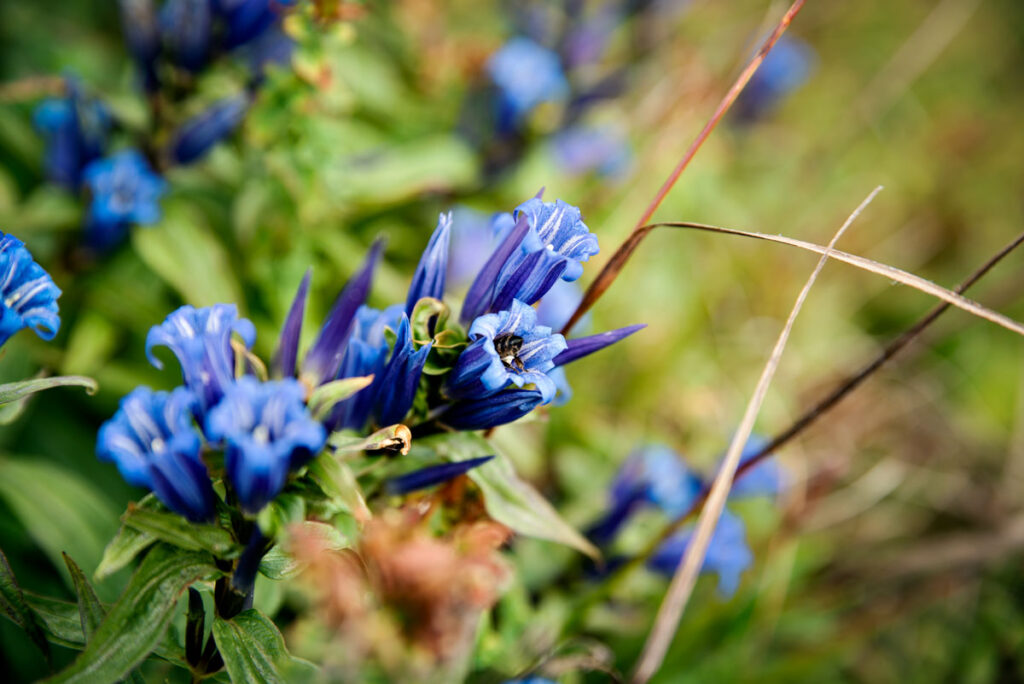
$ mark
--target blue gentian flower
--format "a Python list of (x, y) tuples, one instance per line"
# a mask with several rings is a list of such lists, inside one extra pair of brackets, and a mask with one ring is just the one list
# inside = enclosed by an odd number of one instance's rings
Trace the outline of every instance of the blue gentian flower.
[(230, 49), (249, 42), (261, 35), (278, 22), (285, 8), (293, 4), (293, 0), (214, 0), (227, 28), (224, 38), (225, 47)]
[(312, 418), (304, 402), (305, 387), (294, 379), (260, 382), (249, 375), (239, 379), (228, 388), (223, 398), (206, 416), (206, 434), (213, 442), (222, 442), (226, 449), (225, 465), (228, 478), (244, 511), (255, 514), (272, 500), (284, 486), (289, 470), (301, 467), (323, 448), (327, 434), (323, 426)]
[[(733, 595), (738, 587), (742, 573), (752, 564), (753, 557), (746, 541), (744, 525), (742, 519), (724, 510), (709, 544), (701, 572), (715, 572), (718, 576), (718, 589), (721, 596), (729, 597)], [(648, 567), (667, 576), (674, 575), (692, 538), (693, 532), (692, 527), (668, 539), (662, 544), (648, 562)]]
[[(574, 282), (558, 280), (542, 298), (537, 307), (538, 322), (559, 331), (568, 321), (583, 299), (583, 290)], [(574, 326), (573, 331), (584, 331), (590, 324), (590, 314), (588, 313)]]
[(438, 224), (429, 241), (415, 272), (408, 292), (405, 310), (406, 314), (411, 317), (416, 303), (423, 298), (443, 299), (447, 272), (449, 248), (453, 218), (451, 212), (440, 215)]
[(470, 399), (487, 397), (511, 385), (521, 388), (532, 383), (540, 393), (544, 404), (550, 402), (556, 394), (556, 385), (547, 374), (555, 365), (553, 359), (567, 348), (564, 337), (537, 323), (535, 309), (518, 300), (513, 300), (510, 310), (478, 317), (469, 329), (470, 344), (460, 355), (446, 385), (446, 394), (453, 399)]
[(529, 112), (542, 103), (562, 100), (569, 94), (569, 86), (557, 54), (525, 37), (517, 37), (510, 40), (489, 59), (486, 69), (500, 92), (498, 107), (500, 126), (502, 130), (514, 129)]
[(385, 488), (388, 493), (395, 495), (403, 495), (449, 481), (493, 459), (493, 454), (464, 460), (425, 467), (392, 479), (386, 483)]
[(107, 108), (97, 100), (85, 97), (73, 81), (67, 81), (68, 95), (63, 98), (53, 98), (45, 100), (36, 107), (33, 116), (35, 126), (45, 139), (44, 165), (46, 176), (52, 181), (72, 191), (77, 191), (81, 183), (83, 170), (89, 163), (102, 155), (111, 121)]
[(191, 72), (198, 72), (206, 65), (211, 46), (212, 16), (211, 0), (166, 0), (159, 13), (159, 25), (164, 42), (172, 58), (177, 65)]
[(50, 275), (37, 263), (22, 242), (14, 236), (0, 232), (0, 347), (13, 335), (24, 328), (32, 328), (41, 339), (52, 340), (61, 326), (57, 301), (62, 291), (55, 285)]
[(117, 413), (100, 428), (97, 439), (97, 454), (100, 460), (115, 463), (123, 478), (131, 484), (152, 490), (167, 507), (194, 522), (209, 521), (213, 517), (215, 497), (208, 471), (200, 456), (201, 440), (193, 424), (193, 411), (197, 403), (196, 397), (186, 388), (180, 387), (171, 392), (155, 392), (147, 387), (138, 387), (122, 399)]
[(236, 129), (243, 119), (249, 106), (249, 98), (245, 96), (236, 96), (222, 99), (185, 123), (176, 133), (169, 149), (169, 157), (178, 164), (188, 164), (201, 158), (216, 144), (227, 137)]
[(153, 0), (119, 0), (123, 33), (127, 47), (139, 69), (144, 90), (150, 93), (156, 90), (158, 83), (156, 68), (156, 62), (160, 49), (159, 26)]
[(384, 374), (389, 349), (385, 332), (388, 328), (395, 330), (404, 315), (402, 305), (394, 305), (382, 311), (363, 305), (357, 311), (352, 335), (348, 342), (337, 378), (374, 376), (374, 383), (339, 403), (325, 422), (331, 431), (345, 428), (360, 430), (365, 427), (376, 405), (376, 400), (382, 385), (380, 381)]
[[(730, 493), (731, 499), (763, 496), (778, 496), (785, 488), (785, 479), (784, 474), (774, 455), (769, 455), (744, 473), (734, 481)], [(748, 440), (741, 454), (740, 465), (745, 463), (767, 445), (767, 439), (753, 434)]]
[(159, 369), (163, 364), (152, 354), (155, 346), (166, 346), (173, 352), (181, 366), (185, 383), (197, 396), (202, 411), (207, 411), (218, 402), (235, 379), (234, 352), (231, 347), (231, 334), (236, 332), (249, 348), (255, 340), (255, 328), (248, 319), (239, 318), (235, 304), (218, 304), (200, 309), (185, 305), (168, 315), (164, 322), (150, 329), (146, 341), (146, 354), (151, 363)]
[(89, 187), (92, 199), (89, 206), (86, 228), (89, 240), (95, 246), (101, 248), (111, 246), (121, 239), (130, 224), (153, 224), (161, 218), (159, 199), (166, 192), (167, 183), (153, 172), (143, 156), (135, 150), (127, 150), (90, 163), (83, 172), (83, 181)]
[(680, 456), (665, 446), (648, 446), (636, 451), (627, 458), (616, 475), (609, 492), (610, 504), (608, 513), (588, 531), (588, 536), (597, 543), (604, 544), (610, 541), (633, 512), (642, 506), (654, 506), (664, 511), (673, 518), (687, 512), (702, 490), (702, 481), (686, 465)]
[(529, 413), (544, 402), (540, 392), (535, 390), (506, 390), (478, 399), (456, 402), (450, 405), (438, 419), (441, 424), (458, 431), (485, 430), (516, 421)]
[(610, 127), (593, 127), (580, 125), (572, 127), (558, 133), (552, 139), (552, 147), (556, 160), (565, 171), (574, 175), (581, 175), (593, 172), (605, 177), (612, 178), (619, 177), (627, 170), (631, 156), (630, 148), (620, 132)]
[(735, 109), (736, 115), (740, 121), (749, 123), (762, 117), (775, 108), (784, 97), (798, 88), (810, 77), (815, 65), (815, 52), (806, 42), (785, 34), (774, 46), (737, 100)]
[(373, 384), (377, 385), (376, 395), (375, 418), (378, 426), (387, 426), (401, 422), (411, 409), (419, 384), (422, 371), (433, 343), (428, 343), (416, 350), (407, 316), (403, 312), (397, 331), (397, 336), (390, 359), (383, 372), (376, 376)]

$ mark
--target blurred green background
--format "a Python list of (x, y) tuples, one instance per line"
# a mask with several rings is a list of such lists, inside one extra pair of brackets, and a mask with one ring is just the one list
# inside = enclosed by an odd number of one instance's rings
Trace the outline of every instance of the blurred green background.
[[(135, 384), (171, 388), (176, 370), (156, 371), (143, 358), (144, 333), (180, 303), (236, 302), (258, 327), (257, 351), (267, 358), (295, 287), (309, 264), (315, 268), (309, 320), (318, 322), (376, 234), (388, 237), (387, 255), (370, 299), (378, 305), (398, 300), (440, 211), (463, 205), (487, 212), (510, 210), (539, 189), (578, 206), (603, 247), (582, 281), (586, 285), (625, 236), (784, 6), (759, 0), (681, 2), (654, 22), (620, 27), (605, 59), (629, 75), (624, 93), (594, 107), (587, 117), (625, 130), (633, 151), (627, 172), (615, 178), (565, 173), (546, 143), (546, 112), (537, 112), (521, 162), (495, 176), (456, 129), (485, 61), (514, 31), (506, 3), (410, 0), (365, 6), (356, 18), (323, 28), (297, 22), (294, 68), (274, 71), (239, 134), (198, 165), (172, 171), (161, 224), (133, 230), (130, 243), (100, 258), (77, 249), (78, 203), (42, 181), (42, 143), (30, 124), (38, 93), (11, 86), (73, 71), (127, 121), (143, 121), (114, 3), (68, 0), (60, 3), (0, 2), (0, 229), (23, 238), (61, 287), (62, 330), (52, 344), (21, 333), (1, 351), (0, 381), (21, 379), (42, 369), (97, 377), (98, 395), (62, 388), (34, 398), (19, 421), (0, 430), (0, 543), (27, 589), (68, 595), (59, 552), (67, 549), (88, 572), (94, 568), (126, 502), (140, 496), (93, 456), (95, 430)], [(702, 579), (657, 682), (820, 681), (984, 682), (1024, 680), (1024, 371), (1020, 340), (1007, 331), (954, 310), (840, 407), (780, 454), (793, 484), (778, 506), (756, 501), (742, 509), (756, 560), (735, 598), (720, 600), (711, 579)], [(817, 53), (811, 78), (770, 112), (751, 124), (729, 118), (718, 128), (655, 217), (710, 223), (825, 242), (874, 185), (885, 189), (844, 237), (840, 247), (952, 287), (1024, 226), (1024, 5), (1013, 0), (865, 1), (853, 3), (809, 2), (790, 30)], [(816, 257), (789, 248), (735, 237), (665, 230), (650, 236), (592, 314), (594, 331), (645, 321), (645, 332), (568, 370), (576, 398), (537, 421), (502, 429), (495, 438), (568, 519), (581, 528), (601, 514), (607, 482), (632, 447), (653, 441), (670, 445), (707, 470), (727, 444), (785, 316)], [(777, 432), (934, 304), (926, 296), (841, 264), (829, 264), (810, 295), (757, 425), (761, 435)], [(586, 633), (573, 646), (586, 651), (594, 638), (611, 646), (616, 667), (626, 672), (638, 654), (667, 583), (642, 572), (582, 620)], [(501, 609), (525, 602), (542, 615), (561, 611), (567, 598), (545, 584), (574, 561), (569, 550), (520, 539), (511, 549), (520, 577)], [(970, 296), (1016, 319), (1024, 319), (1019, 273), (1024, 255), (1011, 255)], [(23, 635), (0, 621), (0, 672), (8, 682), (40, 676), (43, 666)], [(233, 89), (230, 71), (205, 76), (198, 90), (212, 98)], [(662, 520), (639, 520), (624, 544), (641, 547)], [(122, 574), (97, 587), (111, 601), (125, 580)]]

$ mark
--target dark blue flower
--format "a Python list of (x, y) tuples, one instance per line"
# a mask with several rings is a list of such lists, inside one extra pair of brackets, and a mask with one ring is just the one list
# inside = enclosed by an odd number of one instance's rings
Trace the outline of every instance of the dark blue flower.
[(268, 67), (272, 65), (287, 65), (290, 61), (295, 48), (295, 41), (279, 28), (271, 28), (247, 44), (245, 48), (245, 56), (252, 74), (251, 84), (258, 85), (263, 81)]
[(529, 413), (544, 401), (540, 392), (535, 390), (507, 390), (479, 399), (456, 402), (448, 407), (438, 419), (440, 423), (452, 429), (462, 431), (485, 430), (516, 421)]
[(225, 465), (228, 479), (244, 511), (255, 514), (282, 490), (290, 469), (301, 467), (322, 449), (327, 435), (324, 427), (309, 414), (304, 401), (305, 387), (295, 379), (261, 382), (249, 375), (239, 379), (228, 388), (223, 398), (206, 416), (206, 433), (211, 441), (223, 443), (226, 451)]
[(395, 495), (402, 495), (449, 481), (493, 459), (494, 455), (489, 455), (456, 462), (445, 463), (426, 467), (389, 480), (385, 486), (388, 493)]
[(126, 150), (90, 163), (83, 172), (83, 180), (90, 190), (91, 196), (86, 224), (88, 239), (95, 246), (101, 248), (111, 246), (122, 238), (128, 226), (132, 224), (153, 224), (161, 218), (159, 200), (166, 190), (166, 182), (153, 172), (141, 154), (134, 150)]
[(235, 379), (235, 356), (231, 346), (231, 332), (238, 333), (248, 348), (255, 340), (255, 328), (248, 319), (239, 318), (235, 304), (218, 304), (200, 309), (185, 305), (168, 315), (164, 322), (150, 329), (146, 341), (146, 354), (151, 363), (159, 369), (163, 364), (152, 354), (155, 346), (166, 346), (173, 352), (181, 366), (185, 383), (197, 396), (201, 409), (205, 412), (218, 402)]
[(46, 144), (44, 159), (45, 173), (50, 180), (72, 191), (77, 191), (81, 183), (83, 171), (88, 164), (102, 155), (110, 125), (110, 115), (105, 106), (97, 100), (85, 97), (74, 82), (67, 81), (68, 95), (63, 98), (46, 99), (36, 107), (33, 117), (35, 126), (45, 138)]
[(186, 122), (176, 133), (169, 149), (169, 157), (178, 164), (188, 164), (203, 157), (212, 147), (232, 133), (242, 121), (249, 106), (249, 98), (245, 96), (237, 96), (223, 99), (213, 104), (207, 109)]
[(452, 223), (452, 212), (440, 215), (438, 224), (429, 241), (415, 272), (408, 292), (405, 310), (406, 314), (411, 317), (416, 303), (423, 298), (442, 299), (444, 294)]
[(378, 386), (376, 392), (375, 419), (378, 426), (387, 426), (401, 422), (410, 411), (418, 388), (422, 371), (433, 343), (426, 343), (417, 350), (411, 334), (408, 317), (403, 313), (397, 331), (397, 336), (390, 359), (382, 373), (376, 377), (373, 384)]
[(346, 345), (352, 332), (357, 312), (366, 300), (376, 265), (384, 243), (379, 239), (373, 245), (361, 269), (345, 286), (336, 300), (313, 345), (305, 356), (301, 371), (302, 378), (312, 386), (316, 386), (326, 381), (336, 378), (346, 351)]
[(544, 404), (550, 402), (556, 393), (556, 385), (547, 374), (555, 365), (553, 359), (567, 347), (564, 337), (537, 323), (535, 309), (518, 300), (513, 300), (510, 310), (478, 317), (469, 329), (470, 344), (460, 355), (446, 385), (446, 394), (453, 399), (469, 399), (487, 397), (512, 385), (521, 388), (532, 383), (540, 393)]
[[(701, 572), (715, 572), (718, 576), (718, 589), (720, 594), (727, 597), (732, 596), (738, 587), (742, 573), (751, 565), (753, 557), (746, 541), (744, 524), (741, 519), (727, 511), (723, 511), (708, 547)], [(674, 575), (692, 539), (693, 529), (689, 528), (666, 540), (658, 549), (648, 562), (650, 568), (668, 576)]]
[(198, 72), (206, 65), (211, 45), (212, 15), (211, 0), (166, 0), (159, 13), (159, 24), (164, 43), (175, 63), (188, 71)]
[(815, 52), (808, 44), (798, 39), (787, 35), (781, 38), (768, 54), (761, 65), (737, 100), (735, 112), (741, 122), (752, 122), (770, 112), (787, 95), (801, 86), (810, 76), (814, 68)]
[(14, 236), (0, 232), (0, 347), (13, 335), (24, 328), (32, 328), (43, 340), (52, 340), (60, 327), (59, 308), (56, 300), (62, 294), (47, 272), (37, 263), (22, 242)]
[(218, 11), (224, 19), (227, 29), (224, 38), (225, 47), (230, 49), (246, 43), (256, 38), (278, 22), (285, 8), (293, 4), (293, 0), (215, 0)]
[(207, 469), (200, 457), (201, 440), (193, 424), (193, 413), (197, 398), (186, 388), (180, 387), (171, 392), (155, 392), (147, 387), (139, 387), (123, 398), (117, 413), (100, 428), (97, 439), (97, 454), (100, 460), (115, 463), (122, 476), (130, 484), (151, 489), (167, 507), (194, 522), (210, 520), (213, 516), (215, 496)]
[(365, 426), (375, 406), (387, 360), (388, 346), (385, 331), (389, 328), (394, 330), (403, 316), (403, 307), (397, 304), (381, 311), (362, 305), (357, 311), (352, 335), (348, 342), (337, 378), (374, 376), (374, 382), (338, 404), (332, 411), (325, 423), (331, 431), (344, 428), (360, 430)]
[(552, 146), (556, 159), (561, 167), (570, 174), (579, 175), (594, 172), (602, 176), (614, 178), (620, 176), (627, 170), (631, 156), (629, 145), (619, 131), (611, 127), (593, 127), (580, 125), (569, 128), (552, 137)]
[(569, 87), (557, 54), (525, 37), (517, 37), (510, 40), (488, 60), (487, 69), (500, 94), (498, 105), (500, 127), (503, 131), (515, 128), (528, 113), (542, 103), (564, 99), (569, 94)]
[[(785, 478), (781, 468), (774, 456), (769, 455), (746, 471), (734, 481), (730, 494), (730, 498), (739, 498), (763, 496), (778, 496), (785, 488)], [(745, 464), (767, 444), (767, 440), (761, 436), (751, 435), (741, 453), (740, 464)]]
[(296, 372), (298, 350), (307, 295), (312, 273), (312, 269), (308, 269), (301, 282), (292, 303), (281, 331), (278, 346), (271, 363), (271, 369), (276, 377), (293, 377)]
[(126, 44), (140, 71), (143, 88), (147, 92), (152, 92), (158, 87), (158, 79), (156, 71), (156, 62), (160, 49), (159, 27), (156, 10), (152, 0), (119, 0), (122, 28)]

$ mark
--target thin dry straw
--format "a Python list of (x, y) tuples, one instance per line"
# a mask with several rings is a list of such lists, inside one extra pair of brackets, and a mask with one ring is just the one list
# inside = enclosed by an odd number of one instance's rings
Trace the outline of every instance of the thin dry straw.
[(771, 49), (786, 30), (804, 4), (805, 0), (795, 0), (758, 52), (737, 78), (712, 115), (643, 213), (627, 241), (615, 254), (587, 290), (581, 302), (561, 332), (566, 335), (609, 287), (627, 261), (633, 250), (624, 251), (625, 247), (642, 231), (680, 176), (760, 66)]
[(778, 338), (731, 443), (719, 473), (716, 477), (694, 533), (662, 603), (632, 678), (634, 684), (644, 684), (659, 670), (673, 638), (705, 558), (710, 541), (722, 513), (743, 450), (780, 361), (794, 323), (815, 281), (831, 254), (835, 244), (851, 224), (882, 188), (879, 186), (873, 190), (849, 217), (834, 235), (800, 293)]

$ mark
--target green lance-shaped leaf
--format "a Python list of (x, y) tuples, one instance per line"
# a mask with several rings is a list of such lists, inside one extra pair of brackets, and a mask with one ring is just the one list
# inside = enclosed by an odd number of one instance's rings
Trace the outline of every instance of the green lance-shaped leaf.
[[(286, 551), (283, 544), (279, 543), (274, 545), (262, 559), (259, 568), (260, 573), (269, 578), (275, 580), (285, 579), (295, 574), (302, 569), (302, 564)], [(348, 538), (332, 524), (314, 521), (305, 521), (299, 524), (304, 535), (315, 537), (322, 543), (325, 549), (338, 550), (353, 547), (352, 540)]]
[[(158, 540), (154, 535), (139, 530), (123, 522), (116, 535), (107, 545), (100, 562), (94, 574), (96, 580), (101, 581), (131, 563), (137, 555)], [(166, 509), (154, 494), (150, 493), (143, 497), (136, 505), (136, 510), (165, 511)]]
[(129, 504), (127, 511), (122, 518), (125, 524), (139, 531), (150, 535), (160, 540), (184, 549), (195, 551), (207, 551), (219, 558), (234, 558), (241, 552), (241, 548), (227, 530), (212, 525), (191, 523), (179, 515), (169, 512), (155, 511)]
[(49, 663), (50, 657), (49, 645), (41, 629), (20, 588), (4, 554), (0, 550), (0, 611), (14, 622), (24, 631), (41, 650)]
[(291, 656), (287, 651), (283, 637), (274, 623), (259, 611), (251, 609), (241, 613), (230, 620), (216, 618), (213, 625), (213, 635), (231, 681), (237, 684), (255, 682), (271, 684), (309, 680), (315, 667), (311, 664)]
[(321, 420), (327, 417), (332, 409), (340, 402), (350, 397), (371, 384), (374, 378), (373, 374), (365, 376), (340, 379), (325, 383), (311, 393), (308, 403), (309, 408), (315, 419)]
[(167, 545), (159, 545), (148, 554), (130, 581), (120, 599), (115, 603), (82, 652), (70, 666), (47, 681), (54, 682), (112, 682), (124, 677), (159, 646), (173, 615), (177, 599), (188, 586), (198, 580), (211, 578), (219, 574), (211, 556), (205, 553), (189, 552)]
[(95, 593), (91, 585), (80, 568), (68, 554), (64, 553), (63, 557), (71, 578), (77, 597), (81, 628), (86, 641), (89, 640), (105, 616), (106, 612)]
[[(486, 510), (493, 519), (526, 536), (557, 542), (574, 548), (596, 559), (600, 557), (598, 549), (560, 517), (554, 507), (531, 485), (518, 477), (510, 460), (499, 452), (494, 459), (466, 473), (483, 491)], [(433, 449), (440, 455), (455, 462), (495, 453), (495, 447), (474, 433), (451, 433), (418, 441), (416, 445)]]
[(82, 376), (71, 376), (60, 376), (27, 380), (9, 383), (0, 384), (0, 405), (16, 402), (38, 392), (57, 387), (68, 386), (83, 386), (89, 394), (94, 394), (98, 387), (94, 379)]
[(308, 472), (310, 476), (330, 499), (353, 515), (357, 520), (362, 521), (368, 520), (371, 516), (353, 472), (347, 464), (341, 462), (333, 455), (325, 452), (309, 465)]

